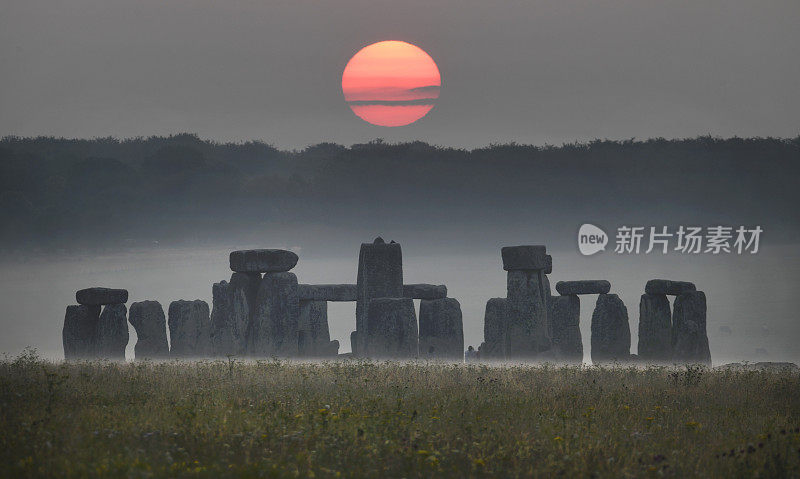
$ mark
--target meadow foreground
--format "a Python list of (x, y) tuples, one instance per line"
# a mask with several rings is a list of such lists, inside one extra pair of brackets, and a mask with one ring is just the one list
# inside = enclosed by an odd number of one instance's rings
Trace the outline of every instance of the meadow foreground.
[(5, 477), (436, 477), (529, 476), (602, 477), (793, 477), (800, 475), (800, 376), (796, 373), (665, 368), (635, 369), (582, 367), (457, 365), (453, 364), (342, 362), (316, 364), (283, 362), (50, 363), (29, 354), (0, 362), (0, 476)]

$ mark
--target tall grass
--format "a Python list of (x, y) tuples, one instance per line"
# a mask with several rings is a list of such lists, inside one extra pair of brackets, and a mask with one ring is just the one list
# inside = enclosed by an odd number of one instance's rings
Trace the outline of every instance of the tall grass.
[(347, 477), (416, 477), (549, 476), (584, 477), (799, 477), (800, 469), (800, 376), (793, 372), (722, 371), (699, 369), (457, 365), (453, 364), (344, 362), (314, 363), (221, 361), (146, 363), (50, 363), (29, 354), (0, 362), (0, 477)]

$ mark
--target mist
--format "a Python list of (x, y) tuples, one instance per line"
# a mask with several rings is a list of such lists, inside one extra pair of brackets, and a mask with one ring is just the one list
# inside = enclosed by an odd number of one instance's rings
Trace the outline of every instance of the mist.
[[(169, 302), (180, 299), (201, 299), (211, 304), (211, 284), (230, 277), (227, 253), (240, 246), (290, 247), (301, 256), (294, 271), (300, 283), (355, 283), (360, 242), (371, 242), (372, 238), (345, 236), (329, 237), (330, 248), (307, 242), (300, 235), (293, 244), (235, 244), (187, 248), (139, 248), (104, 254), (67, 254), (31, 257), (21, 261), (4, 260), (0, 268), (0, 326), (5, 333), (0, 337), (0, 351), (14, 356), (28, 346), (36, 348), (44, 358), (62, 359), (61, 330), (66, 306), (74, 303), (75, 290), (97, 285), (129, 289), (129, 305), (134, 301), (159, 300), (166, 310)], [(767, 245), (756, 255), (622, 255), (609, 251), (586, 258), (577, 251), (574, 238), (564, 238), (564, 245), (549, 244), (554, 266), (550, 282), (579, 279), (608, 279), (627, 306), (632, 336), (631, 353), (636, 353), (639, 298), (648, 279), (661, 278), (693, 281), (708, 296), (708, 332), (714, 365), (735, 361), (800, 361), (800, 329), (794, 305), (796, 292), (800, 287), (798, 245)], [(483, 313), (488, 298), (505, 296), (505, 278), (497, 242), (466, 246), (451, 242), (441, 243), (431, 234), (403, 235), (399, 233), (383, 236), (402, 243), (405, 283), (446, 284), (449, 296), (459, 300), (463, 313), (465, 344), (477, 347), (483, 339)], [(355, 327), (355, 303), (329, 303), (330, 338), (340, 340), (340, 352), (350, 351), (349, 334)], [(581, 296), (581, 325), (585, 362), (590, 358), (590, 322), (596, 296)], [(136, 338), (134, 329), (129, 327), (131, 336), (126, 355), (131, 360)], [(527, 243), (537, 243), (537, 228), (531, 228)], [(719, 329), (724, 326), (731, 329), (728, 335)]]

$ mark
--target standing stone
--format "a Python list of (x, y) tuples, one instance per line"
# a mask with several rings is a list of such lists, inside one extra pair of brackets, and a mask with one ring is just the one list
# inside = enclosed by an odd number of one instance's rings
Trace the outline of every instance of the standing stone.
[(376, 298), (369, 301), (366, 329), (365, 353), (368, 358), (415, 358), (418, 354), (418, 335), (417, 320), (413, 300), (409, 298)]
[(711, 358), (706, 328), (707, 306), (705, 293), (701, 291), (689, 291), (677, 296), (674, 302), (674, 308), (672, 320), (672, 334), (673, 360), (681, 362), (711, 365)]
[(327, 301), (313, 301), (303, 300), (299, 302), (299, 320), (298, 324), (299, 332), (299, 355), (302, 357), (323, 357), (329, 355), (330, 343), (330, 339), (327, 310)]
[(160, 303), (155, 301), (132, 302), (129, 313), (129, 321), (136, 331), (137, 341), (134, 350), (136, 359), (169, 359), (169, 348), (166, 333), (166, 321), (164, 312)]
[(231, 323), (232, 313), (231, 299), (229, 291), (229, 282), (223, 280), (222, 282), (212, 284), (212, 307), (210, 316), (211, 328), (210, 332), (213, 356), (218, 357), (224, 357), (228, 355), (238, 354), (231, 351), (236, 348), (233, 343)]
[(255, 305), (258, 287), (261, 277), (259, 273), (243, 273), (235, 272), (231, 277), (230, 283), (223, 281), (212, 286), (213, 307), (211, 315), (211, 335), (212, 347), (214, 356), (223, 357), (231, 355), (240, 356), (246, 354), (247, 342), (247, 331), (252, 319)]
[(127, 307), (123, 304), (111, 304), (104, 307), (98, 321), (95, 342), (96, 354), (98, 358), (116, 360), (125, 360), (125, 350), (129, 340), (129, 334), (127, 318)]
[(286, 272), (295, 267), (299, 259), (296, 253), (287, 250), (275, 249), (258, 249), (254, 250), (246, 250), (234, 251), (230, 253), (229, 259), (230, 269), (236, 272), (249, 273)]
[(189, 301), (179, 300), (171, 303), (168, 309), (168, 323), (170, 334), (170, 357), (175, 358), (204, 358), (210, 356), (212, 352), (210, 336), (210, 321), (208, 304), (200, 300)]
[(639, 324), (638, 357), (643, 360), (657, 363), (661, 362), (666, 363), (672, 359), (672, 325), (669, 300), (665, 294), (646, 294), (641, 295), (639, 310)]
[(358, 332), (356, 331), (352, 331), (350, 335), (351, 351), (351, 355), (354, 357), (358, 357), (359, 353), (357, 349), (358, 345)]
[(547, 329), (548, 337), (551, 338), (552, 343), (554, 333), (553, 328), (553, 320), (551, 316), (552, 304), (552, 298), (553, 298), (551, 286), (548, 275), (548, 273), (542, 274), (543, 288), (545, 295), (545, 303), (547, 311)]
[(493, 298), (487, 301), (484, 320), (484, 342), (479, 349), (482, 358), (491, 359), (506, 359), (506, 324), (509, 313), (509, 306), (507, 298)]
[(507, 274), (507, 292), (509, 308), (509, 316), (507, 320), (507, 347), (506, 354), (508, 358), (530, 359), (551, 348), (551, 341), (548, 332), (547, 307), (544, 279), (545, 275), (542, 270), (510, 270)]
[(617, 294), (600, 294), (597, 301), (592, 317), (591, 328), (591, 355), (593, 363), (598, 364), (603, 362), (626, 361), (630, 360), (630, 351), (631, 339), (627, 308)]
[(65, 360), (79, 360), (90, 359), (95, 356), (95, 349), (94, 344), (100, 313), (100, 306), (76, 305), (71, 305), (66, 308), (64, 324), (62, 332), (62, 338), (64, 350)]
[[(402, 254), (400, 244), (393, 242), (386, 244), (382, 238), (378, 237), (373, 243), (363, 243), (360, 250), (357, 280), (356, 329), (359, 333), (366, 331), (369, 304), (372, 298), (404, 298), (403, 285)], [(359, 354), (366, 349), (362, 347), (367, 338), (367, 334), (358, 334), (359, 344), (354, 353)]]
[(567, 295), (563, 296), (553, 296), (551, 300), (549, 314), (553, 332), (552, 340), (556, 359), (574, 363), (581, 363), (583, 359), (583, 348), (580, 327), (580, 301), (577, 295)]
[(455, 298), (441, 298), (443, 299), (425, 300), (420, 301), (419, 326), (419, 356), (422, 358), (459, 360), (463, 358), (464, 343), (462, 313), (460, 304)]
[(256, 303), (255, 313), (251, 327), (248, 332), (248, 352), (255, 357), (295, 357), (298, 353), (298, 330), (299, 316), (298, 283), (295, 274), (288, 272), (278, 272), (276, 273), (266, 273), (260, 283)]

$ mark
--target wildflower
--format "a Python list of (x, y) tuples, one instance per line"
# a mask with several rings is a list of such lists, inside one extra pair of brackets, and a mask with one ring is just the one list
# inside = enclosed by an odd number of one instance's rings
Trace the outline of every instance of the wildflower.
[(482, 459), (477, 459), (472, 462), (477, 466), (485, 466), (485, 461)]
[(655, 418), (652, 416), (644, 418), (648, 421), (654, 421)]
[(557, 436), (552, 439), (556, 442), (563, 442), (564, 440), (561, 436)]
[(700, 425), (698, 422), (694, 421), (690, 421), (686, 423), (686, 426), (692, 429), (696, 429), (700, 427)]

